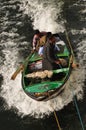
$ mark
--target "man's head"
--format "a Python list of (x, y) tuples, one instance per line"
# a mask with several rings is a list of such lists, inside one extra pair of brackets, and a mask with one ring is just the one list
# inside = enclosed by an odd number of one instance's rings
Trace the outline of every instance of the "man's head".
[(35, 34), (39, 34), (41, 32), (38, 30), (39, 29), (35, 30)]
[(54, 43), (55, 44), (56, 43), (56, 39), (55, 36), (52, 35), (49, 39), (50, 43)]
[(48, 37), (48, 38), (52, 36), (52, 33), (51, 32), (47, 32), (46, 36)]

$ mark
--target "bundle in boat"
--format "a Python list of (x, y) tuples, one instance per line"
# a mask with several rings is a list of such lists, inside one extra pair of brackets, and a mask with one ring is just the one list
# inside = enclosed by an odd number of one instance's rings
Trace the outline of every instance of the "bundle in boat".
[(49, 70), (39, 71), (27, 74), (26, 76), (25, 74), (25, 77), (30, 78), (36, 78), (37, 77), (42, 79), (47, 77), (50, 78), (52, 77), (53, 73), (59, 73), (63, 72), (64, 73), (70, 70), (68, 69), (70, 68), (61, 68), (63, 69), (51, 70), (52, 71)]
[(45, 71), (34, 72), (26, 75), (25, 77), (30, 78), (36, 78), (37, 77), (42, 79), (48, 77), (48, 78), (52, 77), (53, 73), (53, 71), (43, 70)]

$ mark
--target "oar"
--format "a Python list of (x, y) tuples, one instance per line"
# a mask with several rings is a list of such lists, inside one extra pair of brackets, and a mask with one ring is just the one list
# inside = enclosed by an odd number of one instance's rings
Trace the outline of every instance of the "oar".
[(13, 74), (11, 77), (11, 80), (15, 80), (16, 76), (22, 71), (24, 70), (24, 67), (26, 63), (30, 58), (34, 52), (34, 50), (32, 50), (30, 54), (26, 59), (17, 69)]
[(11, 77), (11, 80), (15, 80), (16, 76), (22, 71), (23, 71), (24, 67), (23, 63), (22, 66), (21, 64), (13, 74)]

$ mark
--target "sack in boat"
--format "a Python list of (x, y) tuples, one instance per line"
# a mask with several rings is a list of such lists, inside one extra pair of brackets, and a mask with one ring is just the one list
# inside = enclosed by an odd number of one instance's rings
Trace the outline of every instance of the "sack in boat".
[(67, 61), (65, 59), (61, 58), (59, 59), (60, 61), (62, 66), (66, 66), (67, 65)]
[(30, 70), (34, 70), (32, 71), (37, 70), (43, 69), (42, 68), (42, 61), (41, 60), (30, 64), (29, 66)]
[(53, 73), (52, 71), (44, 70), (45, 71), (34, 72), (26, 75), (25, 77), (30, 78), (34, 78), (38, 77), (42, 79), (48, 77), (48, 78), (52, 77)]

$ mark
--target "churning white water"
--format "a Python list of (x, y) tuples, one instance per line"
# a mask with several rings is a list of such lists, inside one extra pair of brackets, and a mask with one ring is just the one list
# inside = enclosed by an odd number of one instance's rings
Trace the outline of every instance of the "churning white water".
[(58, 18), (61, 10), (61, 6), (63, 5), (63, 2), (58, 2), (58, 5), (56, 1), (56, 4), (54, 0), (48, 1), (43, 0), (45, 1), (35, 0), (37, 1), (29, 0), (31, 1), (27, 0), (21, 2), (23, 2), (22, 8), (21, 6), (22, 11), (24, 8), (24, 14), (29, 14), (27, 15), (31, 16), (31, 18), (33, 21), (33, 28), (35, 29), (39, 29), (41, 31), (52, 31), (54, 33), (59, 32), (61, 30), (65, 31), (64, 30), (64, 29), (62, 21), (61, 20), (59, 24), (59, 22), (57, 23)]
[[(0, 35), (0, 36), (5, 37), (7, 36), (6, 40), (3, 38), (0, 43), (4, 48), (2, 52), (3, 53), (5, 57), (4, 64), (1, 68), (0, 72), (3, 76), (3, 81), (1, 95), (5, 100), (7, 104), (5, 108), (8, 109), (12, 108), (13, 107), (17, 109), (18, 110), (18, 114), (29, 115), (31, 115), (35, 117), (42, 117), (45, 115), (49, 115), (53, 110), (51, 106), (52, 103), (54, 108), (54, 109), (58, 111), (58, 110), (62, 109), (62, 108), (73, 100), (73, 95), (76, 94), (79, 100), (83, 98), (83, 84), (85, 77), (85, 72), (84, 61), (86, 58), (86, 53), (85, 55), (86, 49), (86, 45), (84, 40), (83, 40), (79, 42), (77, 47), (78, 53), (77, 55), (80, 59), (80, 61), (78, 61), (80, 64), (80, 69), (76, 69), (73, 71), (71, 76), (70, 79), (65, 86), (65, 89), (63, 93), (54, 99), (50, 100), (52, 101), (42, 102), (38, 102), (28, 97), (24, 92), (21, 85), (21, 74), (19, 74), (15, 80), (16, 81), (13, 81), (10, 79), (17, 66), (19, 65), (19, 61), (22, 61), (22, 57), (20, 60), (18, 56), (19, 56), (18, 51), (19, 51), (18, 44), (22, 45), (26, 45), (29, 44), (25, 41), (22, 41), (20, 44), (20, 39), (22, 39), (22, 36), (18, 35), (18, 33), (16, 33), (17, 28), (15, 27), (12, 28), (11, 32), (4, 32), (4, 29), (12, 23), (12, 21), (8, 21), (8, 17), (7, 17), (9, 12), (7, 12), (7, 13), (2, 19), (3, 24), (2, 28), (3, 32)], [(58, 17), (60, 17), (60, 13), (62, 8), (63, 3), (62, 2), (58, 2), (58, 4), (54, 3), (54, 0), (51, 0), (50, 2), (43, 0), (45, 1), (35, 0), (21, 0), (20, 8), (23, 12), (22, 16), (26, 14), (31, 17), (32, 21), (33, 29), (38, 29), (41, 31), (50, 31), (54, 33), (64, 31), (65, 29), (64, 24), (64, 20), (63, 22), (59, 22)], [(78, 33), (78, 34), (82, 33), (84, 34), (86, 30), (77, 31), (75, 30), (70, 31), (73, 33)], [(18, 21), (17, 25), (20, 24), (20, 25), (23, 23), (19, 22)], [(15, 6), (12, 5), (12, 8), (15, 8)], [(83, 58), (82, 60), (82, 56), (83, 54)], [(12, 1), (9, 2), (12, 3)], [(72, 84), (72, 86), (69, 85)]]

